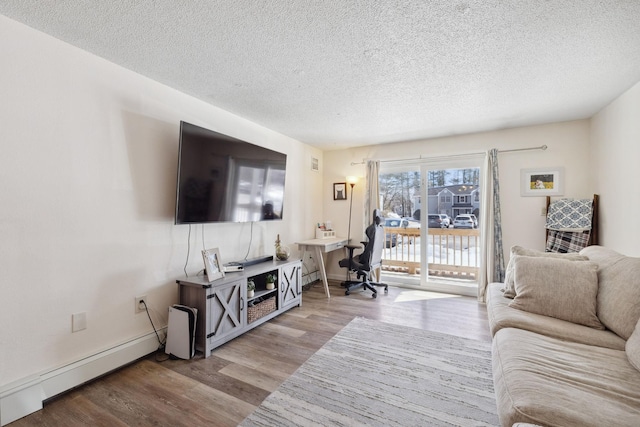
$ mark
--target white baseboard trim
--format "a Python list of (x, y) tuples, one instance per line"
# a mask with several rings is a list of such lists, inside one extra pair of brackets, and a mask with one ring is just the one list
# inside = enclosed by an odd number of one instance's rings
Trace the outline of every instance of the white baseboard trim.
[(153, 332), (141, 337), (56, 369), (15, 382), (0, 391), (0, 427), (32, 413), (42, 409), (44, 401), (128, 364), (157, 350), (159, 344), (155, 333)]

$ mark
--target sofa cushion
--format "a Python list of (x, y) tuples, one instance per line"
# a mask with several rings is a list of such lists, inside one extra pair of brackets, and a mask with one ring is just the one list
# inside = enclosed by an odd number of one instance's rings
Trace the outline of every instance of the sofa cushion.
[(604, 329), (596, 314), (598, 286), (597, 264), (588, 261), (580, 262), (574, 262), (557, 258), (517, 256), (514, 261), (514, 279), (516, 295), (510, 306), (521, 310), (552, 317), (599, 329)]
[(640, 372), (640, 319), (635, 327), (634, 331), (626, 343), (625, 349), (629, 362)]
[(518, 421), (549, 426), (637, 426), (640, 419), (640, 372), (634, 369), (628, 361), (624, 351), (609, 349), (560, 340), (523, 330), (512, 328), (505, 328), (497, 332), (492, 343), (492, 364), (497, 405), (501, 426), (511, 426)]
[(584, 249), (579, 253), (587, 256), (598, 264), (598, 276), (599, 286), (597, 300), (597, 313), (602, 324), (626, 340), (631, 336), (640, 317), (640, 258), (635, 258), (622, 255), (612, 250), (599, 246), (592, 246)]
[(539, 257), (558, 258), (576, 261), (583, 261), (588, 260), (588, 257), (577, 253), (551, 253), (539, 251), (537, 250), (524, 248), (518, 245), (511, 247), (510, 254), (510, 259), (505, 271), (504, 290), (504, 295), (509, 298), (515, 298), (514, 275), (515, 256), (521, 256)]
[(487, 310), (491, 335), (495, 335), (501, 328), (519, 328), (564, 340), (621, 350), (625, 350), (625, 340), (609, 330), (596, 329), (551, 317), (519, 310), (509, 306), (512, 299), (506, 298), (501, 290), (502, 283), (495, 283), (488, 284), (487, 295)]

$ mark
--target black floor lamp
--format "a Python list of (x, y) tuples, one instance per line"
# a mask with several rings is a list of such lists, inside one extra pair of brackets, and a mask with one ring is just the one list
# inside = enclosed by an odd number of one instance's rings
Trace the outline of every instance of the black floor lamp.
[[(347, 245), (351, 244), (350, 243), (350, 232), (352, 215), (353, 197), (353, 191), (354, 187), (358, 180), (358, 178), (354, 176), (347, 176), (346, 179), (347, 183), (351, 186), (350, 202), (350, 206), (348, 228), (348, 236)], [(342, 284), (348, 287), (348, 283), (350, 280), (350, 270), (351, 269), (347, 268), (346, 275), (346, 281)]]
[(346, 180), (349, 184), (351, 188), (350, 207), (348, 227), (348, 239), (347, 243), (351, 242), (350, 241), (350, 232), (352, 215), (353, 197), (353, 191), (354, 187), (358, 180), (358, 178), (354, 176), (348, 176), (347, 175)]

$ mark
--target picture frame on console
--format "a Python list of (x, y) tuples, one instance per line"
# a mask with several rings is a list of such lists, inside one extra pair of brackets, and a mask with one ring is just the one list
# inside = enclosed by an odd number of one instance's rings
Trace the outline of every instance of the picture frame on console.
[(521, 196), (559, 196), (563, 195), (564, 177), (564, 168), (560, 167), (552, 167), (550, 168), (543, 168), (521, 169)]
[(221, 261), (219, 250), (218, 248), (213, 248), (209, 249), (202, 250), (202, 253), (205, 266), (205, 271), (209, 282), (211, 282), (223, 278), (225, 274), (224, 273), (223, 265)]

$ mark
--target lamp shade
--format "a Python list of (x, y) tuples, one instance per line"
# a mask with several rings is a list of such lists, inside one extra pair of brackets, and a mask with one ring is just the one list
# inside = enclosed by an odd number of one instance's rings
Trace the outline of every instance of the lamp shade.
[(347, 176), (346, 178), (346, 182), (352, 186), (356, 184), (358, 181), (358, 177), (354, 176)]

